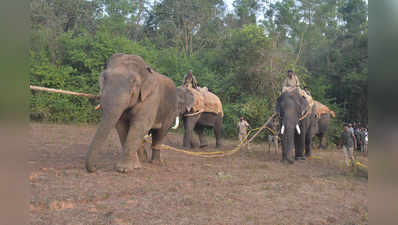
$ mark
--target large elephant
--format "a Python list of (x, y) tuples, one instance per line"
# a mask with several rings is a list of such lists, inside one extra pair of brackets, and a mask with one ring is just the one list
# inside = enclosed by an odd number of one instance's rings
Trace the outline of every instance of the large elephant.
[(193, 130), (198, 134), (200, 143), (200, 147), (206, 147), (208, 144), (204, 134), (204, 128), (213, 128), (215, 133), (216, 141), (216, 148), (220, 147), (222, 144), (221, 140), (222, 132), (223, 113), (201, 112), (192, 112), (192, 108), (194, 105), (194, 97), (191, 91), (184, 87), (177, 87), (178, 104), (179, 106), (178, 110), (182, 119), (184, 127), (184, 131), (183, 146), (187, 148), (195, 147), (192, 139), (193, 137)]
[(86, 158), (86, 167), (87, 171), (92, 172), (96, 171), (96, 155), (104, 143), (111, 130), (115, 127), (119, 136), (123, 151), (120, 161), (116, 165), (117, 172), (127, 172), (140, 167), (139, 155), (136, 151), (141, 149), (144, 137), (147, 133), (152, 133), (152, 155), (151, 162), (160, 163), (160, 146), (163, 140), (177, 115), (177, 104), (176, 87), (173, 81), (167, 77), (160, 74), (151, 69), (144, 61), (141, 57), (135, 55), (119, 54), (115, 54), (110, 59), (105, 70), (101, 74), (99, 79), (100, 89), (100, 101), (102, 109), (102, 119), (91, 143)]
[[(310, 157), (311, 155), (311, 142), (316, 130), (316, 125), (317, 121), (316, 114), (316, 109), (315, 104), (311, 107), (304, 97), (300, 94), (298, 90), (292, 90), (294, 91), (285, 92), (277, 99), (276, 110), (280, 118), (280, 122), (282, 142), (282, 163), (294, 163), (290, 153), (293, 148), (295, 148), (295, 160), (305, 160), (305, 157)], [(305, 156), (304, 155), (304, 148), (305, 150)]]

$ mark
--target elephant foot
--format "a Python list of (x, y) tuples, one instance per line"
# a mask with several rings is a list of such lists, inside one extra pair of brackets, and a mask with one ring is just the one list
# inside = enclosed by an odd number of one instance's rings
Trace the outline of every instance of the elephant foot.
[(133, 163), (133, 160), (124, 158), (119, 161), (116, 165), (115, 168), (117, 172), (123, 173), (127, 173), (131, 172), (135, 169), (139, 169), (142, 167), (139, 160), (138, 159), (138, 152), (136, 155), (137, 158), (136, 163)]
[(297, 156), (296, 155), (295, 160), (306, 160), (306, 157), (302, 156)]
[(281, 162), (282, 164), (289, 165), (294, 164), (294, 161), (289, 159), (282, 159)]
[(85, 163), (85, 165), (87, 172), (92, 173), (96, 171), (97, 169), (95, 161), (95, 158), (91, 152), (90, 150), (86, 156)]
[(87, 162), (86, 163), (86, 168), (87, 172), (91, 173), (96, 172), (97, 169), (95, 164)]

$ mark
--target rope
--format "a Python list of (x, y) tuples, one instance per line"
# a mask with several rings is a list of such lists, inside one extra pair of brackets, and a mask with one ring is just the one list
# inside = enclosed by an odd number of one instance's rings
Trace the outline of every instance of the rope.
[[(267, 125), (274, 117), (276, 114), (274, 113), (264, 124), (263, 126), (250, 130), (246, 136), (244, 138), (234, 149), (226, 151), (206, 152), (194, 152), (176, 148), (168, 145), (162, 144), (163, 145), (154, 146), (153, 148), (157, 150), (170, 150), (190, 155), (205, 158), (212, 158), (228, 156), (233, 154), (241, 150), (241, 146), (244, 144), (247, 144), (253, 141), (256, 136), (264, 129), (266, 128), (272, 132), (273, 134), (277, 133), (272, 129), (267, 126)], [(256, 131), (257, 129), (257, 132), (247, 141), (248, 138), (252, 132)], [(144, 142), (152, 143), (151, 141), (143, 139), (146, 141)]]
[(306, 112), (303, 116), (299, 118), (299, 122), (300, 121), (306, 118), (311, 111), (312, 111), (312, 107), (313, 105), (312, 106), (309, 104)]
[[(227, 151), (205, 152), (194, 152), (181, 149), (162, 144), (163, 145), (154, 146), (154, 149), (159, 150), (171, 150), (179, 152), (190, 155), (202, 157), (207, 158), (222, 157), (234, 154), (240, 150), (242, 145), (247, 141), (247, 144), (253, 141), (256, 136), (264, 129), (266, 128), (270, 131), (276, 136), (276, 132), (266, 125), (275, 117), (276, 113), (274, 113), (261, 127), (250, 130), (244, 138), (234, 149)], [(81, 93), (56, 89), (41, 87), (30, 85), (30, 89), (40, 91), (44, 91), (48, 92), (65, 94), (69, 95), (82, 96), (90, 98), (98, 99), (100, 97), (92, 94)], [(250, 134), (257, 130), (258, 130), (248, 141), (247, 140)], [(100, 104), (95, 107), (95, 110), (99, 110), (102, 106)], [(151, 141), (145, 140), (145, 137), (143, 142), (147, 142), (151, 143)]]

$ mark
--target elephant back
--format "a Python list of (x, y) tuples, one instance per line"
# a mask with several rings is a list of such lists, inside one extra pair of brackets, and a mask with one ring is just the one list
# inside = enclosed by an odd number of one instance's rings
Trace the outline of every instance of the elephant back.
[(334, 111), (330, 110), (327, 106), (315, 100), (314, 99), (314, 103), (316, 108), (316, 113), (318, 117), (322, 116), (324, 114), (330, 114), (330, 115), (332, 118), (336, 116), (335, 115)]
[(222, 104), (218, 96), (211, 92), (205, 87), (204, 87), (196, 89), (190, 88), (187, 89), (193, 94), (195, 101), (194, 99), (194, 104), (193, 109), (195, 112), (199, 111), (208, 112), (212, 113), (219, 114), (223, 117), (223, 113)]

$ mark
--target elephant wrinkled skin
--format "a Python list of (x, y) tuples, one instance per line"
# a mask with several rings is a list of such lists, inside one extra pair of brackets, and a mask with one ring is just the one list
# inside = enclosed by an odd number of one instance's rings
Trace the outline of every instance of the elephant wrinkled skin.
[(152, 70), (144, 61), (141, 57), (135, 55), (119, 54), (115, 54), (110, 59), (105, 70), (101, 73), (99, 81), (100, 87), (100, 101), (102, 109), (102, 119), (91, 143), (86, 158), (86, 168), (88, 172), (92, 172), (96, 171), (96, 166), (95, 162), (97, 153), (103, 145), (112, 128), (116, 128), (123, 150), (122, 156), (120, 160), (116, 165), (117, 172), (127, 172), (140, 167), (139, 156), (145, 160), (145, 156), (142, 143), (145, 135), (151, 132), (152, 136), (152, 157), (151, 162), (160, 163), (160, 151), (156, 149), (162, 142), (173, 122), (177, 114), (177, 104), (176, 87), (174, 83), (171, 79)]

